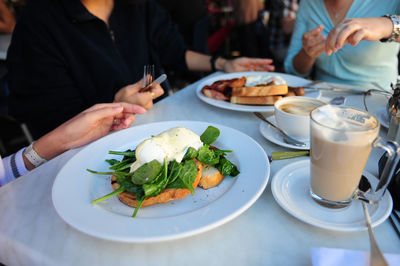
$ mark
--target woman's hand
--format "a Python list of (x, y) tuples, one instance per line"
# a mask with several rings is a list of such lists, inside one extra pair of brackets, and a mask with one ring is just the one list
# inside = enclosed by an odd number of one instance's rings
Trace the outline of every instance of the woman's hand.
[(142, 88), (142, 79), (140, 81), (134, 84), (126, 86), (120, 89), (116, 94), (114, 98), (114, 102), (125, 102), (138, 105), (143, 107), (148, 110), (153, 107), (153, 100), (158, 97), (164, 94), (164, 91), (159, 83), (155, 83), (152, 85), (150, 90), (146, 92), (138, 92)]
[(376, 18), (347, 18), (338, 23), (332, 31), (328, 35), (326, 43), (325, 52), (329, 55), (338, 50), (342, 48), (345, 44), (349, 43), (353, 46), (355, 46), (362, 40), (373, 41), (377, 41), (383, 38), (389, 38), (392, 32), (393, 28), (393, 24), (389, 18), (383, 17)]
[[(135, 121), (135, 114), (143, 114), (147, 111), (143, 107), (126, 103), (109, 103), (107, 104), (97, 104), (86, 110), (64, 123), (35, 142), (33, 146), (34, 150), (43, 158), (48, 160), (70, 149), (85, 145), (106, 135), (111, 131), (127, 128)], [(23, 158), (28, 169), (32, 169), (33, 165)]]
[(272, 65), (272, 59), (259, 59), (253, 58), (241, 57), (236, 59), (228, 60), (222, 58), (218, 58), (216, 62), (216, 68), (228, 73), (233, 72), (256, 71), (272, 71), (276, 68)]
[(306, 55), (307, 55), (312, 59), (314, 60), (321, 54), (325, 51), (325, 36), (321, 34), (323, 27), (324, 26), (320, 25), (319, 26), (305, 33), (302, 38), (302, 49)]

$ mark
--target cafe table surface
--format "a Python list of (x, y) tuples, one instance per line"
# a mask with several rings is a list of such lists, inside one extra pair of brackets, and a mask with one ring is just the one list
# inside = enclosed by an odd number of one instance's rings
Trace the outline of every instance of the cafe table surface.
[[(99, 239), (80, 232), (65, 223), (58, 215), (53, 207), (51, 195), (53, 182), (58, 172), (80, 149), (79, 148), (66, 152), (4, 187), (0, 188), (0, 262), (7, 265), (311, 265), (311, 249), (321, 247), (357, 250), (368, 252), (370, 245), (367, 231), (343, 232), (322, 229), (300, 221), (281, 208), (274, 199), (270, 185), (272, 178), (282, 167), (306, 157), (276, 161), (272, 162), (269, 182), (264, 192), (252, 206), (236, 218), (216, 228), (200, 234), (180, 239), (165, 242), (147, 243), (123, 243)], [(185, 120), (202, 121), (224, 125), (241, 131), (257, 141), (264, 149), (269, 156), (272, 151), (289, 151), (285, 149), (266, 140), (259, 131), (260, 120), (251, 113), (225, 110), (204, 103), (196, 95), (196, 87), (201, 80), (158, 102), (146, 115), (137, 117), (134, 126), (158, 121)], [(384, 253), (400, 254), (400, 241), (388, 220), (387, 220), (374, 228), (376, 239)], [(367, 98), (368, 108), (372, 111), (385, 105), (388, 99), (381, 95), (374, 95)], [(377, 161), (383, 152), (374, 149), (365, 169), (377, 175)], [(346, 96), (346, 105), (364, 109), (362, 95), (350, 95)], [(331, 92), (324, 92), (323, 97), (332, 97), (338, 95)], [(384, 138), (388, 131), (382, 127), (380, 134)]]

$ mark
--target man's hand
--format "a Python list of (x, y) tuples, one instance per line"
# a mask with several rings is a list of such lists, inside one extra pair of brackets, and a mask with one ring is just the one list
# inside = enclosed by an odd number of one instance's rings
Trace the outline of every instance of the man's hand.
[(143, 92), (138, 92), (142, 87), (142, 79), (140, 81), (134, 84), (126, 86), (119, 90), (116, 94), (114, 98), (114, 102), (125, 102), (138, 105), (143, 107), (148, 110), (153, 107), (153, 100), (158, 97), (164, 94), (164, 90), (162, 88), (159, 83), (154, 83), (149, 91)]
[(217, 63), (217, 69), (223, 70), (223, 71), (228, 73), (233, 72), (256, 71), (272, 71), (276, 68), (272, 65), (272, 59), (259, 59), (243, 57), (242, 57), (235, 59), (231, 60), (227, 60), (220, 58), (219, 60), (222, 61), (219, 68), (219, 63), (217, 59), (216, 65)]

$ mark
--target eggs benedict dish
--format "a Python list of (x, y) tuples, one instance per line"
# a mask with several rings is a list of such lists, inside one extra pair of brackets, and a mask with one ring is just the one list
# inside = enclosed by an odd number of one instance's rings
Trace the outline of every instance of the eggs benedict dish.
[[(240, 173), (235, 165), (225, 158), (226, 153), (233, 152), (229, 150), (221, 150), (209, 145), (217, 139), (220, 133), (217, 128), (209, 126), (201, 136), (184, 127), (173, 128), (151, 137), (143, 141), (137, 146), (135, 151), (115, 152), (110, 150), (110, 154), (124, 155), (121, 161), (115, 160), (105, 160), (112, 165), (108, 168), (115, 171), (102, 173), (87, 169), (90, 172), (100, 174), (111, 174), (111, 184), (114, 191), (104, 197), (91, 201), (97, 203), (116, 195), (122, 203), (135, 208), (134, 218), (140, 207), (161, 203), (183, 198), (191, 193), (195, 193), (195, 188), (200, 184), (202, 188), (207, 189), (218, 185), (226, 175), (236, 176)], [(203, 168), (206, 170), (203, 175)]]

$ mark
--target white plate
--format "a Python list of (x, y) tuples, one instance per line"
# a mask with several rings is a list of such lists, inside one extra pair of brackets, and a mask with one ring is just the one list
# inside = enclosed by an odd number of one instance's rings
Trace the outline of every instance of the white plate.
[[(307, 145), (303, 147), (301, 147), (289, 144), (285, 142), (284, 141), (282, 135), (279, 133), (271, 126), (264, 122), (260, 122), (260, 124), (259, 129), (262, 135), (268, 140), (278, 145), (289, 148), (294, 149), (302, 150), (306, 150), (310, 149), (310, 140), (308, 139), (297, 139), (301, 141), (302, 141)], [(275, 125), (277, 125), (274, 114), (271, 116), (267, 117), (266, 119)]]
[(389, 123), (390, 123), (388, 114), (386, 108), (387, 107), (381, 107), (373, 112), (373, 113), (376, 117), (381, 125), (386, 128), (389, 128)]
[[(282, 77), (286, 81), (289, 86), (305, 86), (311, 83), (310, 81), (299, 77), (287, 74), (272, 72), (238, 72), (236, 73), (223, 74), (211, 77), (205, 80), (199, 84), (196, 90), (197, 96), (203, 101), (209, 104), (220, 108), (237, 111), (250, 112), (270, 112), (274, 110), (273, 106), (244, 105), (237, 104), (233, 104), (222, 100), (218, 100), (206, 97), (201, 93), (202, 88), (206, 85), (210, 85), (219, 80), (238, 78), (245, 76), (253, 76), (266, 75), (270, 76), (277, 75)], [(319, 91), (315, 91), (307, 92), (307, 90), (305, 96), (313, 98), (319, 98), (322, 93)]]
[[(76, 229), (89, 235), (105, 239), (126, 242), (156, 242), (186, 237), (212, 229), (233, 219), (250, 207), (262, 193), (268, 182), (270, 168), (266, 153), (258, 143), (248, 136), (241, 132), (225, 126), (202, 122), (188, 121), (169, 121), (136, 126), (115, 133), (101, 139), (89, 145), (76, 154), (59, 172), (53, 185), (52, 196), (54, 206), (57, 212), (64, 221)], [(234, 178), (227, 176), (219, 186), (205, 190), (197, 187), (195, 195), (189, 195), (183, 199), (139, 209), (136, 219), (131, 217), (134, 209), (123, 204), (115, 197), (94, 205), (90, 204), (92, 200), (113, 191), (109, 177), (92, 174), (86, 171), (87, 168), (100, 171), (108, 171), (108, 164), (103, 160), (111, 158), (120, 158), (120, 156), (108, 155), (108, 150), (123, 150), (135, 148), (143, 140), (177, 126), (183, 126), (200, 135), (210, 124), (220, 129), (221, 134), (214, 144), (219, 148), (234, 150), (227, 157), (238, 166), (241, 174)]]
[[(350, 206), (342, 209), (332, 209), (321, 206), (312, 199), (309, 192), (310, 172), (310, 160), (306, 159), (292, 163), (279, 170), (272, 179), (271, 188), (275, 199), (281, 207), (295, 217), (306, 223), (319, 227), (331, 230), (342, 231), (357, 231), (366, 229), (366, 224), (363, 209), (361, 202), (354, 200)], [(372, 226), (376, 226), (382, 223), (390, 215), (392, 208), (392, 199), (388, 191), (386, 192), (378, 206), (373, 206), (369, 205), (368, 208), (371, 218)], [(378, 181), (367, 171), (362, 174), (375, 181), (372, 185), (374, 187)]]

